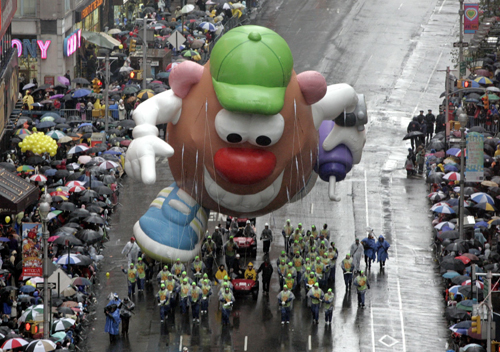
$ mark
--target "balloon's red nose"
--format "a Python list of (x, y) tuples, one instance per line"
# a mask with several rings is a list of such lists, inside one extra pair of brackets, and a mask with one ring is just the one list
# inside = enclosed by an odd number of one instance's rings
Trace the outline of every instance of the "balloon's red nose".
[(271, 152), (259, 149), (243, 148), (222, 148), (217, 151), (214, 157), (215, 164), (215, 168), (218, 174), (227, 181), (235, 184), (248, 185), (255, 184), (265, 179), (271, 175), (276, 165), (276, 156)]

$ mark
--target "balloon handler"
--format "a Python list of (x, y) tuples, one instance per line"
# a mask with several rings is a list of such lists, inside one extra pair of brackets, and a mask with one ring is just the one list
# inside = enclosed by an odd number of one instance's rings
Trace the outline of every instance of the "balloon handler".
[[(148, 184), (156, 182), (155, 161), (156, 156), (167, 157), (175, 183), (160, 192), (147, 211), (134, 226), (134, 235), (142, 251), (148, 256), (164, 262), (171, 262), (173, 258), (179, 258), (184, 262), (192, 260), (200, 251), (210, 209), (233, 216), (251, 218), (263, 215), (302, 198), (312, 189), (318, 176), (329, 184), (329, 197), (333, 200), (340, 200), (335, 194), (335, 183), (344, 179), (354, 164), (360, 162), (365, 139), (366, 107), (363, 95), (358, 95), (351, 86), (342, 83), (328, 86), (320, 73), (312, 71), (295, 74), (292, 55), (286, 41), (273, 31), (263, 27), (248, 25), (229, 30), (214, 46), (210, 60), (204, 66), (188, 61), (182, 62), (172, 70), (169, 80), (172, 89), (157, 95), (138, 106), (133, 115), (136, 125), (133, 131), (134, 139), (127, 152), (125, 169), (129, 175)], [(168, 124), (166, 141), (158, 138), (158, 124)]]

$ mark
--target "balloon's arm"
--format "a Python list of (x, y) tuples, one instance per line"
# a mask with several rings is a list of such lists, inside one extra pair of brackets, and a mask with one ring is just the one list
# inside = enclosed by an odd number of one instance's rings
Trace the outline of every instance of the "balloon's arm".
[(126, 155), (125, 168), (127, 173), (133, 178), (140, 180), (146, 184), (153, 184), (156, 180), (156, 173), (155, 166), (156, 156), (160, 156), (169, 157), (173, 155), (174, 151), (170, 145), (158, 137), (159, 132), (156, 124), (177, 123), (181, 113), (182, 99), (174, 95), (173, 91), (169, 90), (155, 96), (140, 104), (134, 112), (133, 117), (136, 123), (133, 133), (134, 139), (130, 145)]

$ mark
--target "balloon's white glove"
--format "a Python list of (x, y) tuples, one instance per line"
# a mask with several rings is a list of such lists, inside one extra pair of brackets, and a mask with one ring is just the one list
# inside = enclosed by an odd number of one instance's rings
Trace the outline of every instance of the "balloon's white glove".
[(135, 126), (133, 133), (134, 138), (127, 151), (125, 169), (128, 175), (137, 180), (141, 180), (144, 184), (153, 184), (156, 180), (156, 172), (155, 168), (156, 156), (160, 156), (169, 157), (173, 155), (174, 151), (172, 147), (162, 139), (158, 138), (158, 130), (156, 126), (145, 124)]

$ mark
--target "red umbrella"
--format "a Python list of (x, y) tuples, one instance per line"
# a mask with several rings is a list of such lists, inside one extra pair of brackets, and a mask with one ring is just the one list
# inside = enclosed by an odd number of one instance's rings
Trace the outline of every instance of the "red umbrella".
[(44, 175), (36, 174), (30, 177), (31, 182), (32, 181), (45, 182), (47, 181), (47, 179)]
[(73, 193), (74, 192), (81, 192), (85, 190), (86, 188), (79, 186), (73, 186), (75, 187), (71, 187), (69, 190), (69, 192)]
[(13, 338), (4, 342), (4, 343), (1, 348), (5, 350), (10, 350), (28, 345), (29, 342), (21, 338)]
[(128, 147), (130, 145), (131, 141), (132, 140), (124, 140), (120, 142), (121, 147), (122, 146), (124, 146)]
[(466, 265), (470, 263), (471, 261), (471, 259), (467, 257), (463, 256), (458, 256), (454, 258), (457, 259), (461, 261)]
[(465, 253), (460, 256), (465, 257), (466, 257), (470, 259), (472, 261), (477, 261), (480, 259), (477, 256), (471, 253)]
[[(475, 280), (475, 284), (478, 288), (482, 289), (484, 288), (484, 284), (480, 281), (479, 280)], [(467, 280), (463, 282), (462, 281), (462, 286), (467, 286), (471, 285), (471, 280)]]
[(67, 182), (65, 186), (70, 188), (73, 187), (78, 186), (82, 187), (86, 184), (84, 182), (73, 180), (75, 181), (71, 181)]

